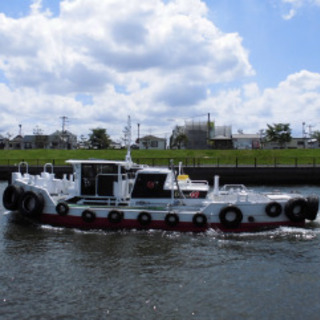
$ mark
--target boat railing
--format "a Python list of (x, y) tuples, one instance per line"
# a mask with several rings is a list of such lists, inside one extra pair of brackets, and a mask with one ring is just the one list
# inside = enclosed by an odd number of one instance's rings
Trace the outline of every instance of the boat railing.
[(248, 190), (245, 185), (241, 184), (228, 184), (224, 185), (221, 189), (221, 191), (230, 192), (230, 193), (235, 192), (248, 192)]
[(24, 166), (26, 168), (26, 172), (24, 172), (28, 174), (29, 168), (29, 166), (27, 162), (25, 161), (23, 161), (19, 163), (18, 168), (18, 172), (21, 173), (21, 166)]
[(195, 184), (209, 185), (209, 182), (205, 180), (191, 180), (190, 183)]
[(52, 163), (46, 163), (43, 168), (43, 172), (47, 172), (47, 168), (51, 167), (49, 168), (51, 168), (51, 172), (53, 175), (54, 171), (54, 167)]

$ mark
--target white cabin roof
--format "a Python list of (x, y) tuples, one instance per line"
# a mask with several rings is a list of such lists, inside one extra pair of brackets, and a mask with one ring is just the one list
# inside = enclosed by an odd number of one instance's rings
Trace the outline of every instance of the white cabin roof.
[(129, 164), (125, 161), (109, 160), (94, 159), (90, 160), (67, 160), (66, 163), (73, 164), (113, 164), (121, 165), (125, 165)]

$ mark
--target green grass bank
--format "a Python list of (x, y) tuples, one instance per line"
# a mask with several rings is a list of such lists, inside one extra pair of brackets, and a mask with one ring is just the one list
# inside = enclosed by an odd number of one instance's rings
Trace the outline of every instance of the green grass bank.
[[(172, 158), (177, 165), (181, 160), (185, 166), (211, 165), (216, 166), (281, 166), (320, 166), (320, 149), (285, 149), (281, 150), (133, 150), (131, 154), (134, 161), (151, 165), (167, 165)], [(26, 161), (31, 165), (42, 165), (48, 162), (58, 165), (64, 165), (66, 160), (71, 159), (89, 159), (91, 158), (117, 160), (125, 160), (126, 150), (53, 150), (37, 149), (35, 150), (0, 150), (0, 165), (15, 165), (22, 161)]]

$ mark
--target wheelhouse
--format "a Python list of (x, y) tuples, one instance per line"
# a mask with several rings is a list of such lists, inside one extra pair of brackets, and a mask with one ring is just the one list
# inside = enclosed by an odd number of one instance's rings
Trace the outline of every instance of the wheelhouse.
[(136, 171), (142, 168), (136, 164), (128, 165), (128, 162), (120, 161), (92, 160), (68, 160), (67, 163), (71, 164), (73, 167), (75, 177), (75, 191), (73, 197), (77, 202), (80, 200), (87, 203), (96, 202), (103, 202), (101, 203), (109, 202), (113, 204), (122, 202), (126, 203), (130, 197), (134, 182)]
[(203, 181), (193, 181), (188, 178), (188, 180), (184, 179), (182, 180), (178, 178), (173, 170), (166, 168), (145, 168), (147, 169), (140, 170), (136, 173), (136, 177), (131, 195), (130, 205), (154, 204), (155, 205), (175, 203), (175, 200), (182, 200), (185, 204), (190, 203), (191, 204), (201, 203), (206, 198), (209, 188), (208, 183)]

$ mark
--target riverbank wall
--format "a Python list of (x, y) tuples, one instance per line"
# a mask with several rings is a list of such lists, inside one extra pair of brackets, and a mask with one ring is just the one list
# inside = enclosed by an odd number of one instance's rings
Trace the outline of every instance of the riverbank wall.
[(189, 167), (184, 169), (184, 172), (188, 174), (192, 179), (203, 180), (207, 180), (212, 186), (214, 174), (220, 176), (220, 185), (227, 184), (263, 185), (270, 185), (268, 186), (277, 185), (320, 185), (320, 167), (196, 167), (198, 168)]
[[(320, 167), (314, 166), (301, 166), (297, 167), (293, 166), (271, 167), (231, 167), (201, 166), (197, 167), (192, 166), (183, 168), (184, 173), (189, 175), (192, 180), (207, 180), (212, 186), (215, 174), (220, 176), (220, 184), (234, 184), (257, 185), (311, 185), (320, 185)], [(6, 181), (10, 181), (11, 177), (11, 173), (18, 170), (18, 166), (0, 166), (0, 180)], [(53, 172), (54, 172), (57, 178), (61, 178), (64, 174), (72, 174), (72, 166), (54, 166)], [(28, 171), (31, 174), (40, 174), (43, 170), (43, 166), (29, 166)]]

